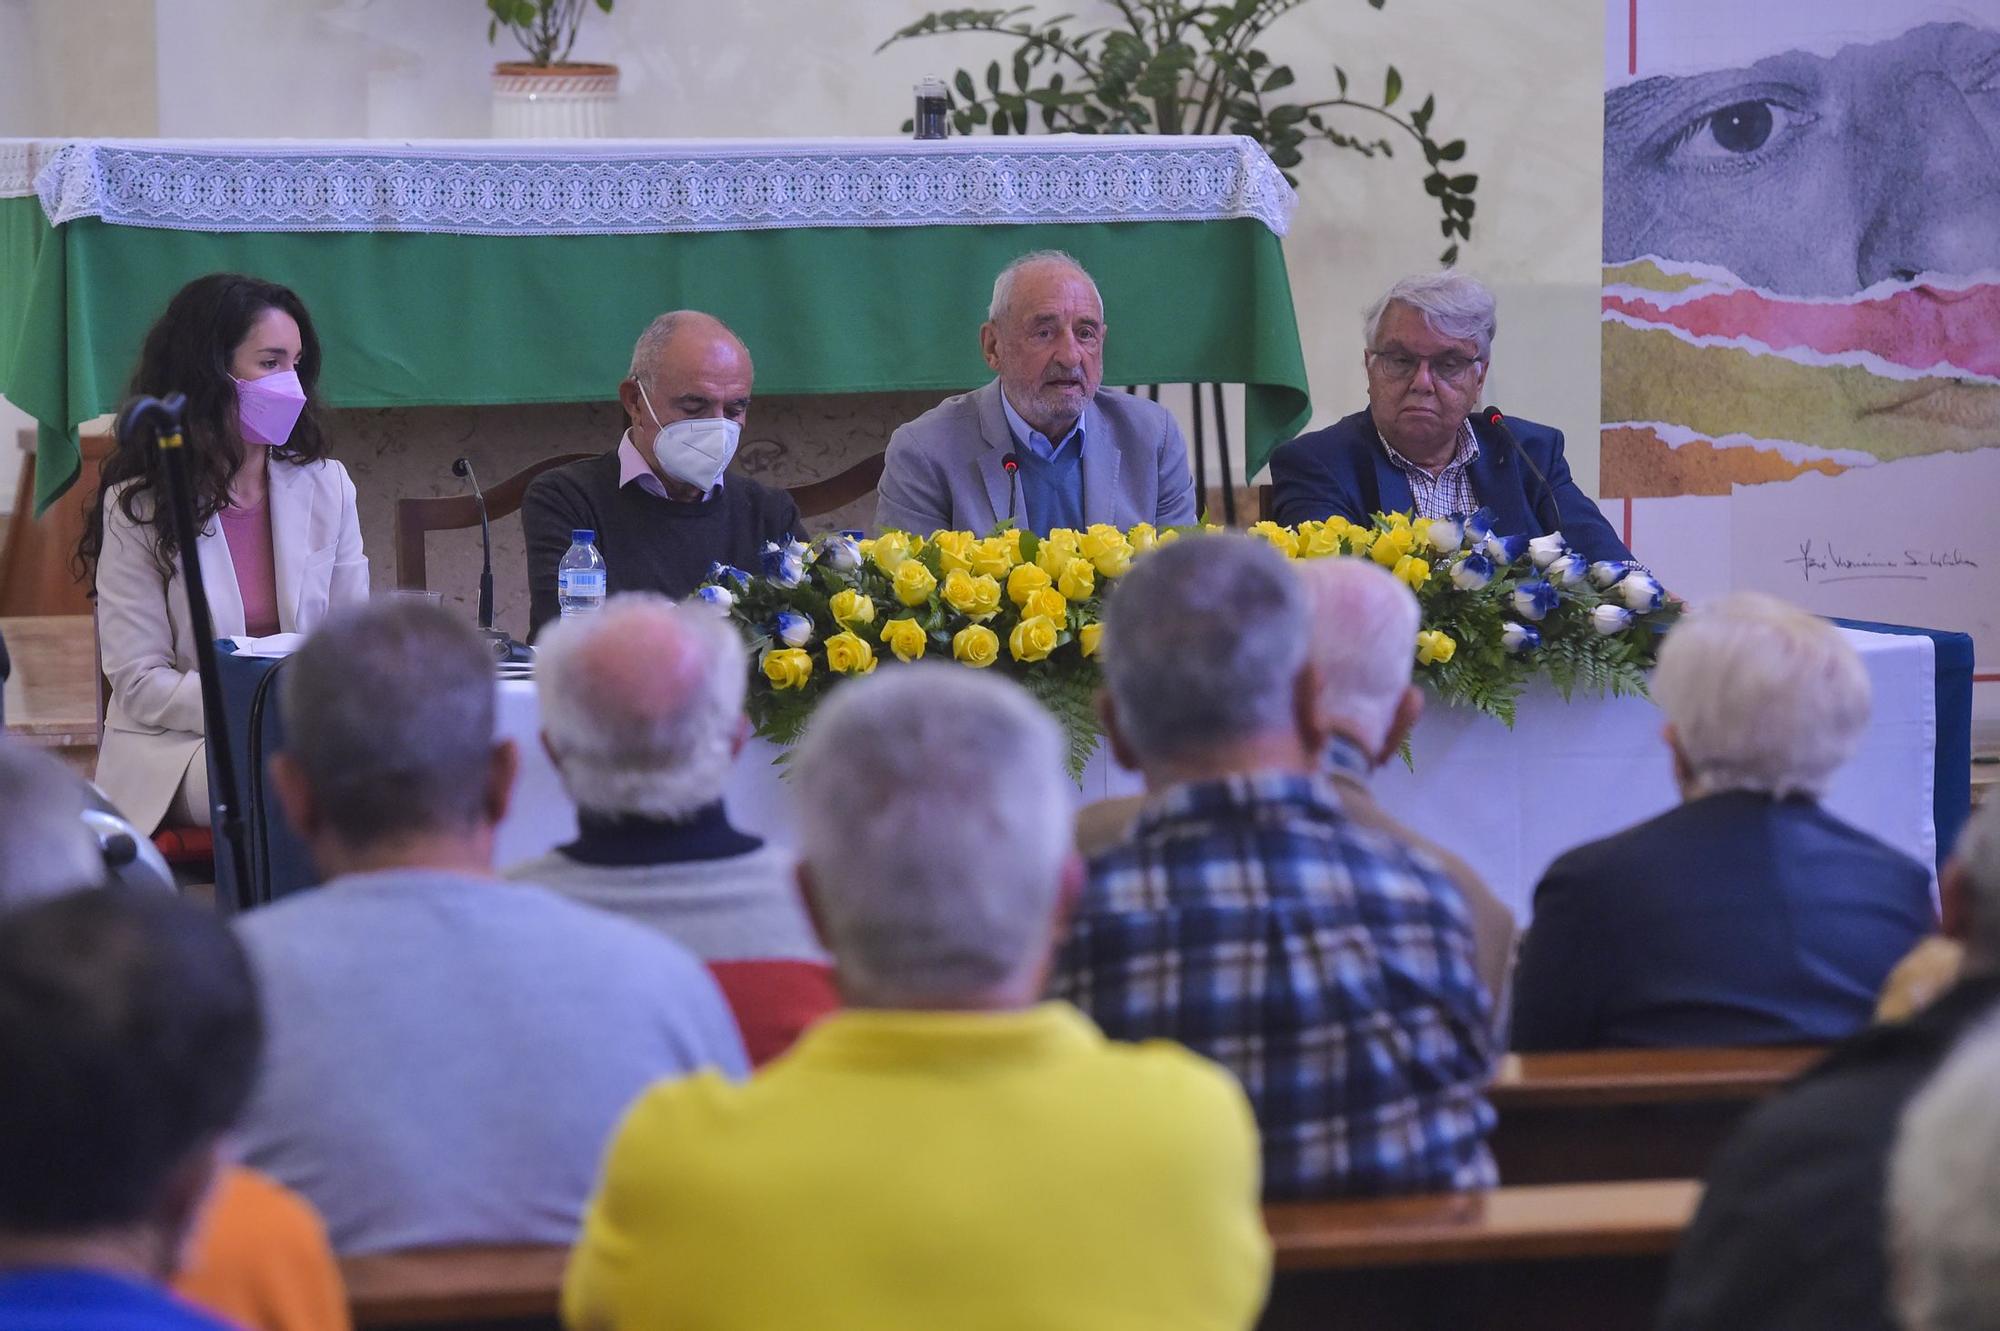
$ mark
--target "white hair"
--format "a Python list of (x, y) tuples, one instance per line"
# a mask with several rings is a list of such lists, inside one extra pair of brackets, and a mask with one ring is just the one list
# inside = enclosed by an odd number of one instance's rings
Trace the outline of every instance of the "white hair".
[(83, 820), (86, 802), (82, 781), (52, 755), (0, 735), (0, 910), (48, 896), (102, 884), (106, 878), (106, 865), (95, 838)]
[(704, 312), (692, 310), (675, 310), (658, 315), (642, 333), (633, 348), (628, 377), (641, 382), (649, 388), (656, 388), (659, 360), (674, 336), (679, 332), (699, 326), (710, 326), (741, 345), (741, 339), (721, 320)]
[(1850, 757), (1869, 716), (1872, 688), (1858, 654), (1834, 626), (1777, 598), (1755, 592), (1738, 592), (1690, 612), (1665, 638), (1650, 690), (1672, 724), (1698, 794), (1747, 789), (1781, 797), (1794, 794), (1821, 795), (1836, 770)]
[(995, 323), (1001, 322), (1011, 306), (1016, 281), (1022, 272), (1029, 268), (1046, 264), (1058, 264), (1072, 269), (1090, 285), (1101, 311), (1103, 307), (1102, 297), (1093, 278), (1074, 257), (1060, 250), (1044, 249), (1024, 254), (1011, 262), (996, 276), (989, 305), (988, 320)]
[(598, 613), (553, 624), (539, 639), (536, 658), (543, 732), (560, 768), (564, 785), (581, 811), (604, 817), (633, 816), (681, 821), (722, 797), (741, 727), (748, 674), (746, 650), (737, 630), (705, 605), (678, 605), (657, 593), (629, 592), (610, 597)]
[(1295, 684), (1305, 660), (1306, 593), (1284, 558), (1260, 539), (1239, 534), (1188, 537), (1150, 553), (1116, 584), (1103, 616), (1102, 672), (1116, 709), (1118, 726), (1142, 763), (1190, 757), (1258, 735), (1295, 727)]
[(1373, 561), (1348, 558), (1316, 558), (1296, 565), (1307, 594), (1309, 613), (1307, 654), (1318, 675), (1318, 711), (1323, 720), (1344, 724), (1372, 757), (1380, 752), (1411, 680), (1421, 612), (1416, 598), (1402, 582)]
[(2000, 1331), (2000, 1092), (2000, 1023), (1989, 1020), (1967, 1037), (1905, 1111), (1889, 1164), (1886, 1202), (1892, 1297), (1903, 1331)]
[(1073, 836), (1072, 792), (1063, 767), (1064, 743), (1055, 721), (1025, 691), (1004, 679), (941, 663), (894, 666), (837, 688), (817, 710), (793, 763), (801, 858), (812, 876), (818, 909), (846, 994), (870, 1005), (917, 1007), (954, 1006), (1029, 975), (1046, 961), (1061, 877)]
[(1415, 275), (1398, 280), (1363, 315), (1364, 346), (1373, 351), (1382, 320), (1390, 304), (1402, 304), (1417, 311), (1431, 331), (1441, 337), (1475, 342), (1480, 360), (1490, 359), (1491, 348), (1497, 329), (1497, 303), (1491, 291), (1480, 281), (1462, 272), (1448, 269), (1434, 273)]

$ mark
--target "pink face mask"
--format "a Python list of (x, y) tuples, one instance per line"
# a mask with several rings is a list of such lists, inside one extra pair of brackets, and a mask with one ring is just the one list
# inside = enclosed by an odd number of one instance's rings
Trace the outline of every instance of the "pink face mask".
[(306, 394), (295, 371), (284, 371), (253, 380), (236, 379), (241, 435), (248, 442), (277, 447), (286, 443), (306, 403)]

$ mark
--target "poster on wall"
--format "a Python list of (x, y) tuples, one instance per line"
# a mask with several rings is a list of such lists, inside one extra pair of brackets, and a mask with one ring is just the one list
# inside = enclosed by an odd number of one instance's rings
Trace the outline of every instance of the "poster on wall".
[(1966, 631), (1975, 637), (1984, 714), (2000, 697), (2000, 543), (2000, 0), (1887, 3), (1865, 0), (1607, 0), (1601, 493), (1676, 520), (1661, 525), (1727, 549), (1727, 584), (1775, 592), (1819, 612)]

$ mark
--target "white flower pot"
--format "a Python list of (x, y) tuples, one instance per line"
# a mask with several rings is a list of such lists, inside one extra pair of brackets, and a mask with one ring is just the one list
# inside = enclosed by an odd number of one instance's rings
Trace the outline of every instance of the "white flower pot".
[(618, 89), (618, 67), (606, 64), (576, 64), (541, 67), (523, 63), (498, 63), (493, 70), (493, 135), (501, 139), (598, 138), (611, 137)]

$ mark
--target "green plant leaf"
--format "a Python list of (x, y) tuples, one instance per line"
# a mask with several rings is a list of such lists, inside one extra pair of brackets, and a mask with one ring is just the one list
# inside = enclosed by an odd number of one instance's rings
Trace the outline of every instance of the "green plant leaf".
[(1385, 108), (1394, 104), (1401, 95), (1403, 83), (1400, 73), (1394, 66), (1390, 66), (1387, 72), (1385, 86), (1385, 92), (1382, 104)]
[(964, 68), (955, 72), (953, 83), (960, 94), (969, 102), (977, 100), (977, 91), (971, 75)]
[(1294, 81), (1293, 71), (1287, 66), (1279, 66), (1270, 72), (1263, 82), (1261, 92), (1268, 93), (1290, 86)]
[(997, 60), (989, 63), (986, 73), (986, 85), (989, 91), (997, 94), (1001, 88), (1001, 66)]

